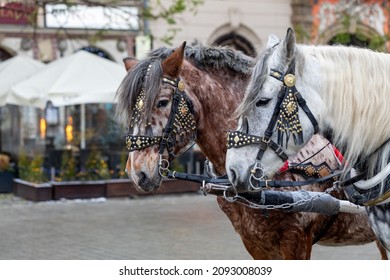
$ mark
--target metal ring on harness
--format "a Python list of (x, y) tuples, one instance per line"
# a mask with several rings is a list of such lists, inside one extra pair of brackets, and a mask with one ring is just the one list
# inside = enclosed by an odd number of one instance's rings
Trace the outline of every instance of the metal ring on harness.
[(238, 198), (238, 194), (236, 189), (233, 187), (232, 187), (235, 193), (233, 196), (228, 196), (227, 194), (227, 190), (230, 188), (226, 188), (223, 192), (223, 196), (225, 199), (226, 200), (229, 202), (236, 202)]
[(169, 172), (169, 166), (170, 164), (168, 160), (163, 158), (161, 154), (160, 156), (159, 161), (159, 174), (163, 177), (167, 177), (167, 173)]
[[(255, 190), (259, 190), (263, 188), (261, 187), (257, 187), (252, 184), (252, 179), (254, 179), (256, 181), (261, 181), (263, 180), (265, 176), (264, 175), (264, 170), (261, 164), (262, 163), (257, 162), (256, 163), (252, 169), (250, 173), (251, 173), (249, 180), (249, 183), (251, 187)], [(258, 172), (259, 170), (261, 175), (260, 177), (256, 177), (257, 170)]]

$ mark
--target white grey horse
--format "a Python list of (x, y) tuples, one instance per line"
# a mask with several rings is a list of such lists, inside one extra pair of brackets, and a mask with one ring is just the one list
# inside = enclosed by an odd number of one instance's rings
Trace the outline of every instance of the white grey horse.
[[(313, 46), (296, 44), (296, 39), (293, 30), (289, 29), (284, 39), (280, 40), (274, 35), (270, 35), (267, 47), (259, 56), (243, 101), (235, 113), (239, 119), (239, 129), (229, 134), (230, 148), (227, 153), (226, 169), (230, 180), (239, 192), (259, 190), (256, 186), (266, 186), (278, 169), (283, 165), (282, 154), (292, 157), (306, 144), (313, 135), (318, 132), (330, 137), (335, 145), (342, 148), (345, 158), (344, 171), (339, 180), (345, 182), (341, 186), (351, 202), (365, 206), (373, 229), (386, 248), (390, 250), (390, 122), (389, 114), (390, 106), (390, 55), (360, 48), (340, 46)], [(235, 142), (243, 145), (234, 146)], [(356, 172), (360, 177), (353, 177)], [(357, 180), (350, 180), (351, 176)]]

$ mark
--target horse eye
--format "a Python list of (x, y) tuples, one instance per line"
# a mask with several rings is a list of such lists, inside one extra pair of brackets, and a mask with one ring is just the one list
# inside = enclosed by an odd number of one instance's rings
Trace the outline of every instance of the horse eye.
[(169, 102), (169, 100), (160, 100), (157, 105), (157, 108), (163, 108), (167, 106)]
[(271, 99), (269, 98), (264, 98), (260, 99), (260, 100), (256, 102), (256, 107), (264, 106), (268, 104), (269, 103)]

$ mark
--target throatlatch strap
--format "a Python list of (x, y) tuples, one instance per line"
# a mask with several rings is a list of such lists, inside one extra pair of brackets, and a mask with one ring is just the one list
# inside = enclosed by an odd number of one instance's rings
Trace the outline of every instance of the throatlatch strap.
[(297, 101), (299, 105), (303, 110), (306, 114), (310, 120), (314, 128), (314, 134), (318, 133), (319, 127), (318, 128), (318, 123), (311, 111), (306, 104), (306, 102), (305, 100), (297, 90), (295, 93), (295, 94)]

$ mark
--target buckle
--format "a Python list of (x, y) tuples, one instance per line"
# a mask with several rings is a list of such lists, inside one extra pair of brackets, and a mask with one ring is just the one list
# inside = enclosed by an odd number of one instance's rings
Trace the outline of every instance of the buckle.
[(269, 137), (267, 141), (266, 139), (267, 138), (263, 137), (261, 138), (262, 142), (266, 143), (268, 145), (270, 143), (271, 139)]

